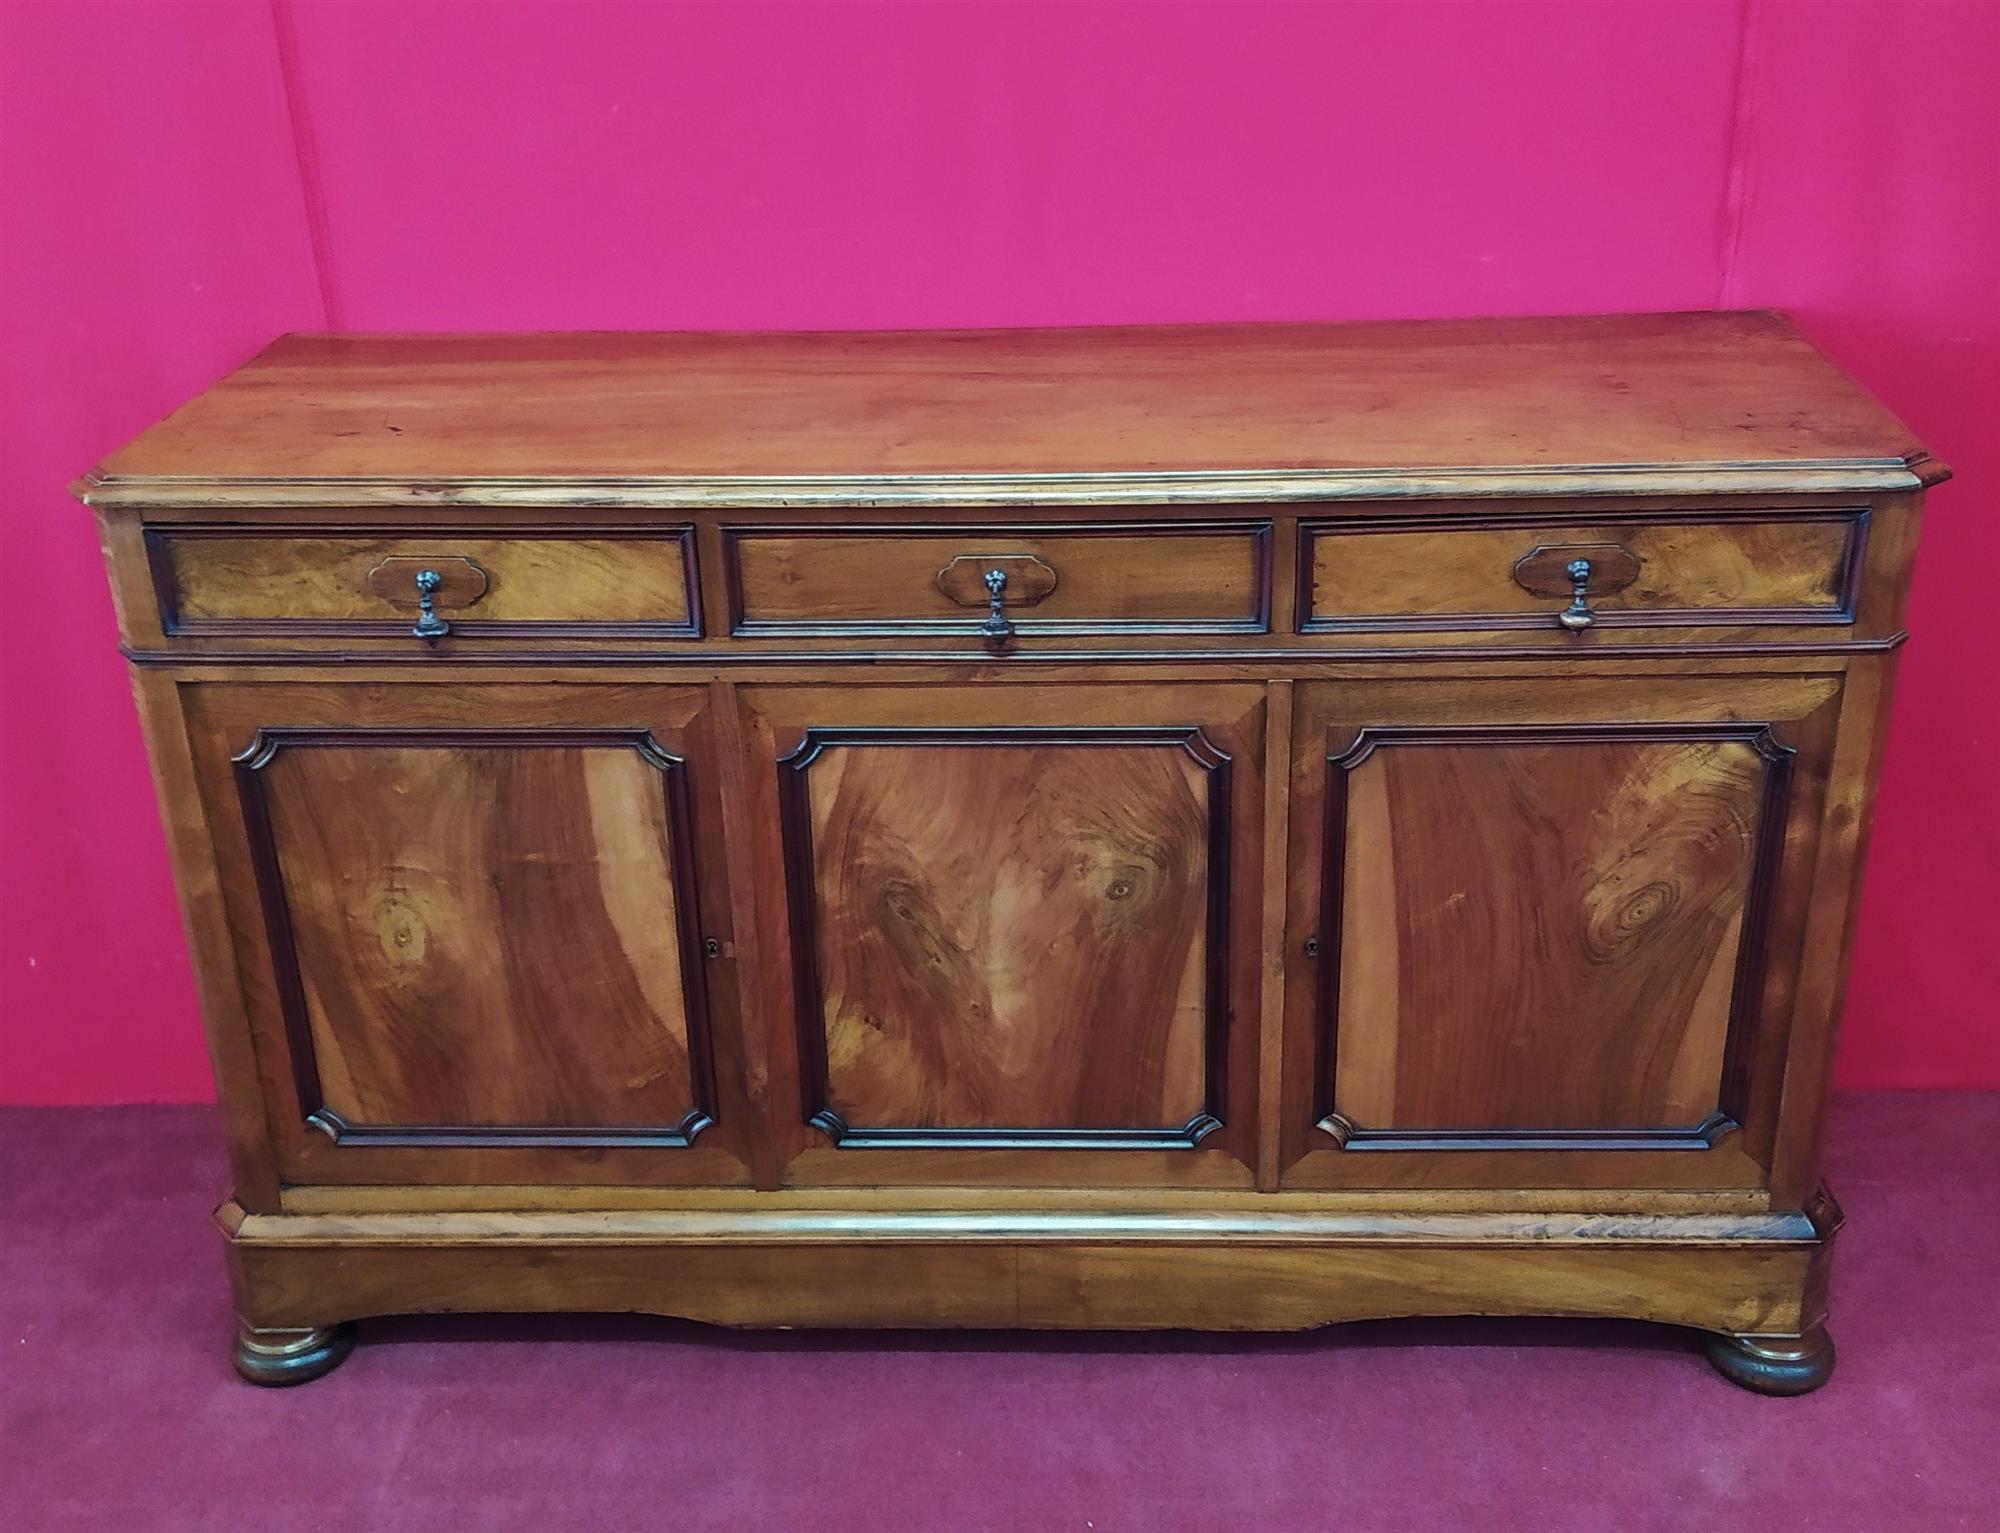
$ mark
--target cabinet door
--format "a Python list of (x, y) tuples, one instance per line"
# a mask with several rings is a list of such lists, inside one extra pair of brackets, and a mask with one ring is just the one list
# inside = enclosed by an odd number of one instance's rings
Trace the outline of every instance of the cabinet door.
[(1295, 714), (1283, 1157), (1289, 1186), (1759, 1186), (1767, 1181), (1793, 983), (1841, 680), (1837, 675), (1647, 675), (1520, 679), (1381, 679), (1299, 687)]
[(1243, 687), (1120, 688), (993, 685), (974, 688), (773, 686), (743, 688), (754, 780), (763, 796), (759, 927), (782, 934), (782, 961), (768, 965), (766, 996), (785, 1042), (774, 1051), (792, 1078), (773, 1098), (797, 1104), (778, 1124), (790, 1182), (1102, 1182), (1249, 1185), (1254, 1148), (1254, 1039), (1262, 689)]
[(706, 973), (729, 942), (714, 805), (715, 753), (701, 688), (472, 685), (424, 680), (391, 684), (216, 683), (183, 687), (186, 719), (219, 861), (282, 1178), (291, 1183), (745, 1181), (734, 999)]

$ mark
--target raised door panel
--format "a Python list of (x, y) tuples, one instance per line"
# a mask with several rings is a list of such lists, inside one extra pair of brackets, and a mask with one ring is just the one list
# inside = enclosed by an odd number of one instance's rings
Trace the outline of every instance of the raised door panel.
[(1207, 1023), (1220, 1006), (1222, 888), (1210, 873), (1226, 856), (1226, 786), (1212, 780), (1228, 768), (1197, 732), (1002, 730), (910, 743), (897, 734), (824, 730), (787, 761), (790, 850), (798, 865), (796, 917), (811, 948), (824, 1102), (817, 1118), (842, 1143), (948, 1142), (969, 1135), (1024, 1140), (1189, 1142), (1210, 1127)]
[(1760, 844), (1790, 758), (1761, 727), (1636, 725), (1365, 730), (1335, 762), (1341, 878), (1328, 907), (1339, 942), (1330, 1110), (1351, 1144), (1581, 1138), (1678, 1143), (1702, 1139), (1718, 1115), (1737, 971), (1754, 945)]
[[(1783, 1010), (1837, 680), (1828, 677), (1744, 678), (1739, 692), (1710, 680), (1656, 677), (1620, 691), (1595, 680), (1469, 683), (1422, 694), (1397, 683), (1304, 691), (1294, 784), (1317, 779), (1295, 806), (1294, 888), (1304, 914), (1302, 997), (1288, 1013), (1288, 1120), (1293, 1182), (1323, 1185), (1541, 1183), (1757, 1186), (1768, 1160)], [(1734, 704), (1760, 695), (1766, 717), (1742, 717)]]
[(262, 891), (285, 928), (282, 949), (319, 1102), (310, 1118), (343, 1140), (377, 1143), (594, 1136), (685, 1143), (708, 1120), (706, 1070), (697, 1069), (681, 923), (674, 821), (685, 823), (681, 761), (662, 752), (645, 732), (263, 731), (238, 770), (261, 862)]
[(286, 1179), (294, 1181), (742, 1181), (741, 1124), (721, 1107), (709, 956), (719, 858), (699, 826), (714, 762), (696, 689), (466, 689), (416, 683), (388, 688), (228, 686), (189, 688), (189, 713), (219, 834), (260, 1057), (285, 1086), (272, 1103)]
[(791, 1179), (1247, 1182), (1253, 1133), (1247, 1087), (1230, 1058), (1252, 1041), (1231, 1017), (1253, 1015), (1242, 990), (1256, 966), (1232, 961), (1255, 917), (1231, 876), (1235, 840), (1250, 829), (1241, 775), (1256, 775), (1258, 692), (1240, 688), (1194, 689), (1144, 700), (1078, 687), (957, 693), (869, 688), (745, 689), (778, 810), (771, 855), (783, 869), (788, 1012), (799, 1087)]

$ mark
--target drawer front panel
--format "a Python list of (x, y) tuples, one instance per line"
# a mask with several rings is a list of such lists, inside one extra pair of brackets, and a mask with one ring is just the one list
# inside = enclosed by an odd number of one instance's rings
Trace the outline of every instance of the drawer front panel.
[(430, 569), (440, 577), (432, 605), (453, 631), (557, 637), (688, 637), (700, 633), (690, 528), (582, 529), (549, 535), (494, 534), (462, 528), (382, 534), (368, 530), (267, 533), (199, 527), (151, 532), (149, 546), (164, 631), (171, 635), (407, 635), (420, 612), (417, 574)]
[(1265, 632), (1269, 625), (1269, 524), (1264, 522), (1202, 523), (1114, 523), (1100, 526), (1002, 525), (915, 529), (892, 527), (734, 527), (725, 530), (734, 632), (741, 635), (977, 633), (990, 608), (982, 577), (989, 568), (1007, 574), (1001, 598), (1007, 620), (1024, 632), (1063, 634), (1218, 632)]
[(1408, 519), (1304, 523), (1300, 538), (1301, 633), (1373, 629), (1557, 628), (1574, 594), (1562, 574), (1576, 558), (1591, 563), (1585, 598), (1591, 625), (1618, 626), (1851, 624), (1867, 519), (1863, 510), (1769, 519), (1682, 519), (1601, 517), (1585, 520)]

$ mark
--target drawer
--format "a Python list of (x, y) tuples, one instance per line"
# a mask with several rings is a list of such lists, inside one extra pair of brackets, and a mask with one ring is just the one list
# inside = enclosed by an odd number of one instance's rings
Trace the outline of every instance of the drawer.
[(997, 575), (1002, 616), (1023, 634), (1152, 634), (1268, 631), (1270, 523), (1238, 521), (1223, 523), (998, 524), (919, 528), (893, 526), (731, 527), (724, 529), (733, 633), (744, 635), (963, 633), (976, 638), (993, 610), (989, 580)]
[[(1592, 516), (1587, 518), (1379, 518), (1302, 523), (1299, 542), (1301, 633), (1404, 629), (1843, 624), (1852, 620), (1868, 513), (1856, 510), (1775, 517)], [(1580, 607), (1572, 567), (1579, 559), (1587, 564)]]
[(455, 633), (547, 637), (690, 637), (700, 634), (691, 527), (586, 528), (534, 534), (461, 529), (319, 529), (277, 532), (194, 526), (149, 531), (147, 547), (167, 635), (408, 636), (420, 615), (419, 575), (435, 574), (434, 613)]

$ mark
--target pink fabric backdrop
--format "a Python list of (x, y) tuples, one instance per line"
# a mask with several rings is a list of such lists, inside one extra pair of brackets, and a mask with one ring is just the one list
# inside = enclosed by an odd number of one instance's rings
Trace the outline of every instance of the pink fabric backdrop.
[(2000, 479), (2000, 92), (2000, 7), (1977, 0), (1481, 4), (344, 4), (331, 0), (0, 1), (0, 471), (10, 568), (0, 760), (0, 1101), (195, 1100), (209, 1091), (182, 939), (89, 519), (63, 495), (67, 478), (285, 329), (852, 327), (1325, 318), (1755, 306), (1788, 307), (1961, 471), (1934, 499), (1864, 909), (1840, 1072), (1848, 1084), (2000, 1085), (2000, 944), (1990, 934), (2000, 839), (1995, 692), (1978, 639), (1984, 586), (2000, 573), (2000, 534), (1984, 509)]

